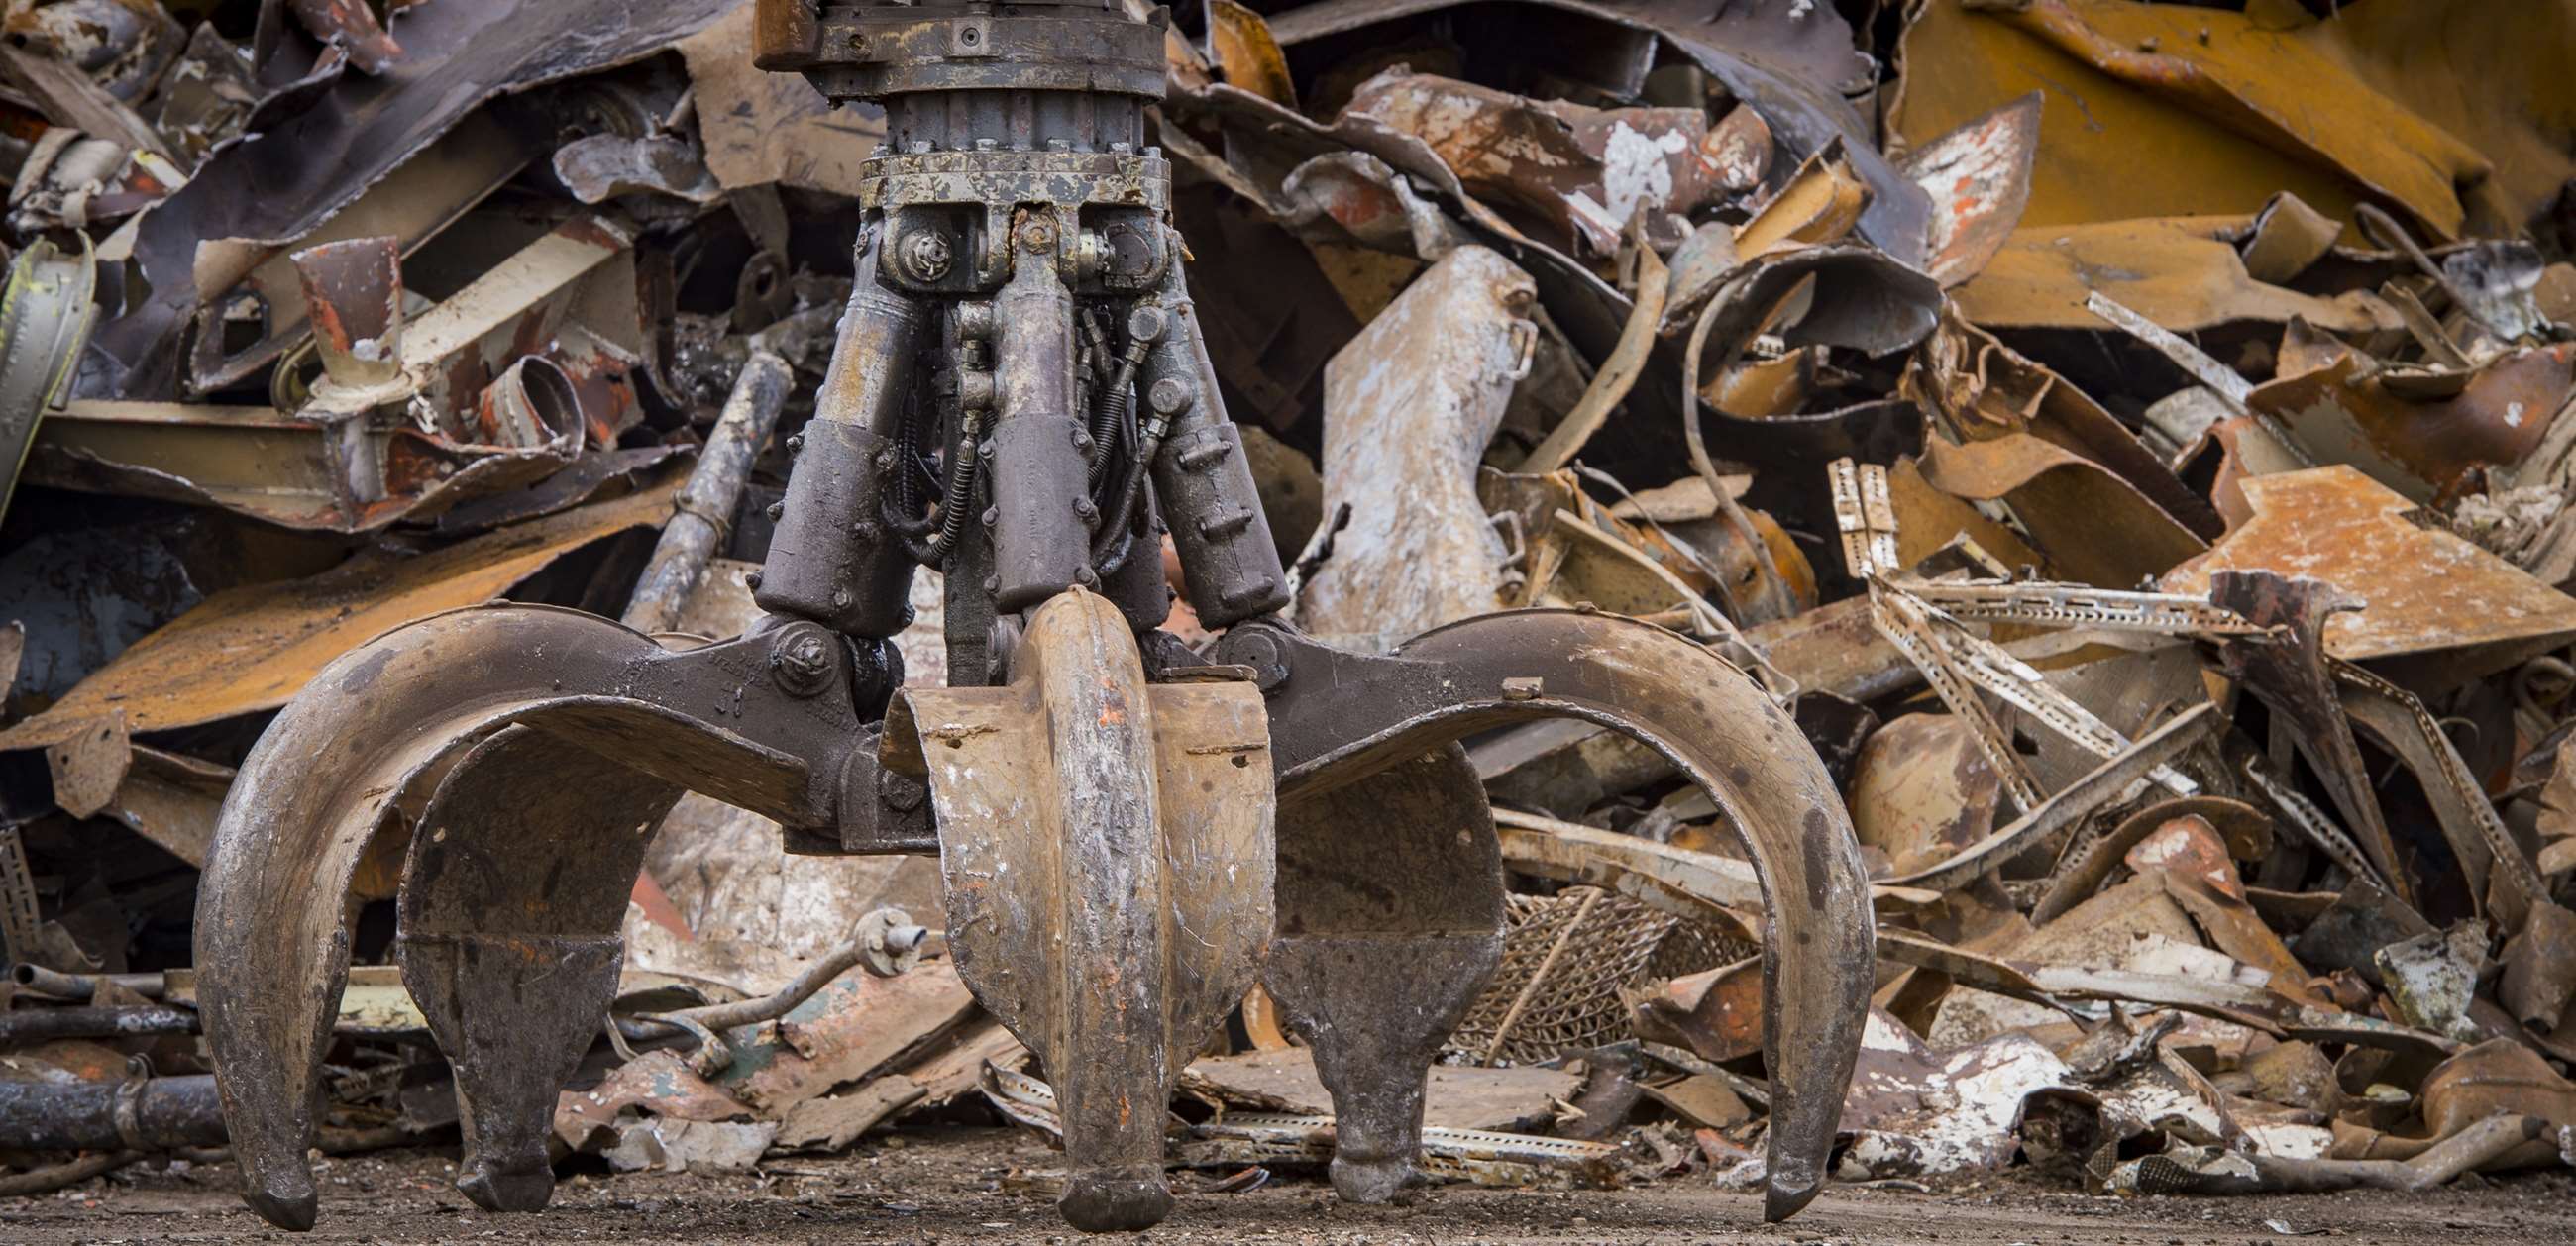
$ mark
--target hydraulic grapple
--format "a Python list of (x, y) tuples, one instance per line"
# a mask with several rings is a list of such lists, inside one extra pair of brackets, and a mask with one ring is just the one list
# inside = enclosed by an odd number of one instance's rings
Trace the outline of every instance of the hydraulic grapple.
[[(607, 619), (534, 605), (467, 608), (403, 627), (331, 664), (284, 710), (248, 758), (225, 806), (202, 892), (197, 939), (204, 1018), (248, 1201), (275, 1225), (310, 1227), (318, 1197), (308, 1166), (320, 1067), (349, 959), (350, 879), (380, 836), (404, 854), (396, 956), (456, 1075), (465, 1143), (459, 1188), (487, 1210), (536, 1210), (553, 1188), (544, 1141), (558, 1091), (600, 1029), (621, 967), (620, 920), (651, 834), (685, 789), (777, 819), (797, 853), (938, 853), (956, 965), (979, 999), (1039, 1057), (1058, 1094), (1070, 1169), (1062, 1213), (1083, 1230), (1144, 1229), (1170, 1210), (1162, 1151), (1170, 1079), (1258, 980), (1312, 1051), (1339, 1118), (1332, 1180), (1343, 1198), (1382, 1202), (1412, 1179), (1428, 1064), (1500, 959), (1504, 880), (1492, 820), (1460, 738), (1534, 716), (1577, 717), (1634, 735), (1712, 796), (1757, 869), (1768, 908), (1766, 1046), (1772, 1072), (1768, 1215), (1788, 1216), (1816, 1193), (1858, 1044), (1874, 961), (1865, 877), (1836, 792), (1794, 723), (1733, 667), (1683, 636), (1590, 610), (1501, 613), (1434, 630), (1383, 656), (1332, 649), (1279, 618), (1289, 593), (1236, 431), (1224, 415), (1168, 215), (1169, 167), (1146, 139), (1146, 108), (1163, 94), (1165, 26), (1099, 0), (883, 5), (761, 3), (761, 64), (805, 72), (833, 99), (882, 102), (888, 138), (867, 164), (856, 284), (755, 592), (764, 620), (743, 637), (680, 650)], [(905, 688), (895, 643), (917, 566), (944, 572), (948, 688)], [(1169, 531), (1193, 608), (1222, 639), (1200, 653), (1158, 630), (1171, 601), (1159, 553)]]

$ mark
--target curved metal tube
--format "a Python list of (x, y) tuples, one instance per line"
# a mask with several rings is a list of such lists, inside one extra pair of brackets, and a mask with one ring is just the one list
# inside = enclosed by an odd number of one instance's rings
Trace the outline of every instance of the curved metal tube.
[(1273, 622), (1240, 623), (1221, 641), (1217, 660), (1252, 665), (1274, 680), (1272, 734), (1282, 805), (1332, 790), (1486, 728), (1531, 718), (1572, 717), (1620, 730), (1661, 754), (1713, 798), (1753, 862), (1770, 920), (1764, 947), (1766, 1052), (1774, 1089), (1765, 1216), (1775, 1221), (1795, 1213), (1818, 1193), (1859, 1045), (1874, 977), (1874, 937), (1866, 875), (1847, 816), (1828, 776), (1795, 724), (1744, 675), (1695, 641), (1632, 619), (1576, 610), (1536, 610), (1483, 616), (1429, 631), (1383, 659), (1338, 653)]
[[(429, 833), (436, 803), (462, 808), (474, 802), (460, 758), (505, 730), (521, 725), (582, 746), (582, 770), (639, 771), (668, 785), (695, 789), (798, 826), (826, 823), (840, 758), (799, 755), (808, 740), (831, 738), (842, 749), (857, 727), (846, 674), (782, 713), (758, 655), (773, 642), (764, 635), (684, 653), (667, 652), (650, 638), (597, 616), (543, 606), (503, 605), (455, 610), (402, 627), (327, 665), (274, 721), (245, 761), (220, 815), (200, 893), (195, 946), (204, 1023), (249, 1204), (273, 1225), (304, 1230), (316, 1219), (316, 1189), (304, 1157), (314, 1135), (317, 1075), (349, 966), (350, 886), (376, 837), (409, 824)], [(638, 810), (625, 801), (555, 802), (546, 811), (580, 823), (548, 838), (566, 846), (634, 833)], [(496, 877), (484, 892), (506, 895), (507, 877)], [(590, 767), (589, 756), (614, 759), (616, 766)]]

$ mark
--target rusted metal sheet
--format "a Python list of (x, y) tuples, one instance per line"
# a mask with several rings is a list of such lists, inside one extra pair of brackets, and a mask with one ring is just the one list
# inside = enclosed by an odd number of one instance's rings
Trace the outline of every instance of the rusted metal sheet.
[[(201, 289), (194, 273), (199, 242), (236, 238), (274, 247), (304, 237), (495, 95), (525, 89), (641, 57), (708, 23), (728, 7), (719, 0), (665, 0), (600, 8), (516, 0), (505, 7), (428, 4), (408, 9), (400, 26), (404, 73), (344, 79), (323, 92), (311, 107), (219, 153), (146, 219), (134, 244), (150, 299), (130, 309), (96, 339), (106, 379), (84, 396), (148, 399), (176, 396), (182, 376), (181, 336), (218, 289)], [(504, 28), (511, 38), (489, 37)]]
[[(1760, 6), (1731, 7), (1714, 15), (1685, 4), (1612, 4), (1591, 0), (1539, 0), (1526, 7), (1568, 20), (1653, 32), (1763, 116), (1773, 137), (1796, 159), (1802, 160), (1839, 138), (1852, 145), (1857, 171), (1872, 189), (1872, 204), (1863, 219), (1862, 233), (1903, 263), (1921, 260), (1927, 212), (1924, 196), (1877, 154), (1863, 122), (1837, 92), (1868, 72), (1854, 54), (1846, 25), (1827, 9)], [(1281, 13), (1269, 24), (1282, 45), (1291, 48), (1457, 7), (1459, 0), (1410, 0), (1392, 5), (1372, 0), (1324, 0)]]
[(2031, 169), (2038, 144), (2043, 96), (2035, 92), (2004, 104), (1907, 154), (1902, 171), (1926, 191), (1930, 206), (1930, 231), (1927, 237), (1925, 271), (1947, 288), (1953, 288), (1973, 278), (2002, 247), (2018, 224), (2030, 194)]
[(2168, 592), (2207, 592), (2213, 573), (2227, 569), (2269, 570), (2327, 580), (2360, 603), (2360, 609), (2336, 614), (2324, 624), (2328, 654), (2372, 666), (2403, 684), (2445, 688), (2509, 666), (2576, 637), (2576, 602), (2451, 533), (2409, 522), (2408, 501), (2349, 466), (2332, 466), (2245, 479), (2240, 483), (2255, 514), (2207, 554), (2176, 568), (2161, 581)]
[(1579, 254), (1612, 255), (1631, 221), (1643, 212), (1650, 233), (1661, 231), (1669, 214), (1690, 212), (1706, 201), (1715, 178), (1702, 148), (1709, 132), (1706, 113), (1696, 108), (1601, 110), (1556, 101), (1542, 102), (1473, 84), (1422, 74), (1388, 74), (1360, 86), (1346, 108), (1423, 140), (1472, 192), (1491, 204), (1510, 206), (1546, 221), (1559, 246)]
[(2255, 387), (2244, 399), (2248, 408), (2277, 417), (2302, 445), (2324, 460), (2347, 462), (2415, 501), (2446, 500), (2486, 488), (2489, 475), (2524, 461), (2537, 450), (2576, 378), (2576, 344), (2512, 351), (2466, 373), (2391, 369), (2353, 350), (2335, 350), (2324, 365)]
[[(131, 730), (155, 732), (282, 706), (331, 662), (380, 633), (438, 612), (490, 600), (572, 549), (631, 527), (658, 523), (670, 513), (672, 483), (624, 499), (562, 513), (390, 566), (363, 559), (310, 579), (242, 588), (221, 594), (132, 646), (41, 714), (0, 733), (0, 750), (50, 745), (102, 712), (122, 711)], [(354, 594), (367, 603), (353, 612), (345, 605)]]
[(1535, 345), (1535, 330), (1524, 317), (1534, 293), (1528, 278), (1499, 254), (1481, 247), (1461, 247), (1424, 274), (1327, 367), (1326, 378), (1325, 510), (1352, 505), (1353, 521), (1335, 540), (1335, 554), (1307, 583), (1297, 611), (1305, 626), (1322, 634), (1398, 638), (1499, 606), (1508, 549), (1474, 494), (1474, 460), (1503, 417), (1512, 384)]
[(2295, 318), (2338, 332), (2368, 332), (2399, 327), (2398, 314), (2372, 293), (2351, 290), (2328, 298), (2261, 283), (2250, 277), (2231, 239), (2246, 229), (2246, 217), (2148, 217), (2087, 224), (2026, 225), (2016, 230), (1978, 274), (1955, 292), (1958, 309), (1967, 320), (1990, 329), (2094, 328), (2099, 322), (2084, 306), (2091, 294), (2102, 294), (2172, 331), (2183, 332), (2248, 320), (2283, 324)]
[[(2105, 0), (2047, 0), (2002, 8), (1958, 0), (1925, 5), (1904, 38), (1906, 76), (1892, 122), (1909, 139), (1921, 142), (1996, 104), (2037, 88), (2050, 97), (2034, 179), (2032, 223), (2052, 225), (2146, 216), (2250, 212), (2284, 188), (2338, 219), (2363, 199), (2393, 200), (2442, 238), (2459, 234), (2478, 186), (2497, 170), (2488, 153), (2507, 152), (2517, 161), (2511, 207), (2495, 215), (2518, 220), (2542, 194), (2549, 167), (2517, 132), (2557, 89), (2531, 48), (2564, 31), (2564, 15), (2536, 13), (2523, 43), (2462, 12), (2440, 10), (2282, 23), (2234, 12), (2210, 13)], [(2466, 89), (2446, 84), (2482, 77), (2491, 66), (2496, 80)], [(2500, 132), (2507, 142), (2472, 145), (2461, 138)]]

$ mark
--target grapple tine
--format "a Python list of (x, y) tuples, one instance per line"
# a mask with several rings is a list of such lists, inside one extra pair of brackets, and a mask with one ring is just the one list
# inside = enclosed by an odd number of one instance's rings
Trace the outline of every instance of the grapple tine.
[[(573, 1043), (568, 1022), (532, 1028), (505, 1000), (528, 995), (551, 968), (570, 971), (584, 986), (562, 998), (568, 1010), (616, 974), (614, 931), (648, 830), (680, 786), (702, 791), (796, 826), (828, 826), (860, 726), (853, 698), (863, 672), (847, 642), (804, 623), (677, 654), (608, 619), (544, 606), (489, 606), (449, 612), (400, 628), (326, 666), (280, 714), (247, 758), (221, 812), (200, 893), (195, 940), (203, 1018), (247, 1202), (273, 1225), (309, 1229), (319, 1209), (305, 1153), (315, 1134), (319, 1070), (350, 960), (350, 884), (372, 840), (408, 822), (416, 826), (405, 894), (405, 974), (458, 1067), (478, 1153), (463, 1180), (477, 1202), (495, 1208), (543, 1204), (528, 1145), (540, 1083)], [(500, 954), (519, 935), (541, 935), (545, 946), (513, 962)], [(549, 785), (529, 779), (543, 752), (564, 776)], [(545, 877), (556, 862), (578, 864), (550, 886)]]
[(1147, 685), (1131, 625), (1106, 599), (1075, 589), (1038, 608), (1012, 654), (1012, 682), (1000, 688), (909, 689), (898, 697), (884, 736), (891, 748), (920, 749), (889, 764), (926, 768), (941, 837), (951, 942), (961, 975), (983, 1004), (1042, 1058), (1059, 1098), (1071, 1175), (1060, 1205), (1069, 1223), (1086, 1231), (1144, 1230), (1163, 1219), (1172, 1202), (1162, 1169), (1170, 1080), (1250, 986), (1272, 929), (1272, 786), (1260, 694), (1242, 681)]
[(1428, 1068), (1501, 962), (1505, 903), (1501, 860), (1481, 782), (1461, 747), (1451, 744), (1327, 792), (1286, 805), (1280, 812), (1277, 933), (1263, 981), (1295, 1032), (1314, 1052), (1316, 1069), (1336, 1103), (1336, 1145), (1330, 1176), (1341, 1197), (1360, 1203), (1385, 1202), (1419, 1179), (1413, 1165), (1420, 1148)]
[(541, 1210), (550, 1199), (554, 1181), (546, 1144), (559, 1092), (593, 1042), (615, 996), (622, 959), (621, 922), (651, 834), (680, 796), (680, 788), (638, 775), (622, 763), (537, 729), (512, 726), (484, 740), (454, 766), (419, 821), (400, 892), (397, 952), (405, 983), (454, 1070), (465, 1146), (456, 1187), (478, 1206), (492, 1212)]
[(1239, 624), (1219, 643), (1217, 659), (1255, 667), (1274, 698), (1271, 727), (1284, 805), (1333, 791), (1480, 730), (1531, 717), (1572, 717), (1620, 730), (1657, 751), (1712, 797), (1747, 850), (1761, 884), (1769, 920), (1764, 947), (1766, 1052), (1774, 1087), (1765, 1216), (1777, 1221), (1795, 1213), (1817, 1194), (1858, 1050), (1874, 975), (1874, 928), (1858, 846), (1831, 781), (1792, 720), (1738, 671), (1695, 641), (1633, 620), (1581, 610), (1534, 610), (1478, 617), (1427, 632), (1384, 658), (1339, 653), (1274, 622)]

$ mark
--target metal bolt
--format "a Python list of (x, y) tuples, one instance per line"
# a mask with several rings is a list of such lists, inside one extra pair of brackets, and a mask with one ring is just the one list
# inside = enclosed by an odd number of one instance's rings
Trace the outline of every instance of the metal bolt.
[[(926, 786), (918, 780), (906, 775), (880, 770), (879, 798), (884, 804), (896, 810), (908, 812), (919, 808), (926, 797)], [(889, 931), (889, 943), (894, 934)]]
[(1076, 425), (1072, 430), (1072, 442), (1076, 449), (1087, 453), (1093, 448), (1094, 440), (1086, 429)]
[(1078, 518), (1087, 524), (1097, 522), (1100, 513), (1096, 504), (1088, 497), (1076, 498), (1074, 509)]
[(987, 576), (982, 587), (983, 592), (987, 594), (998, 593), (1000, 582), (997, 576)]
[(755, 592), (760, 589), (764, 581), (764, 575), (759, 569), (745, 573), (744, 582), (747, 588)]
[(892, 470), (897, 461), (896, 451), (890, 447), (879, 449), (874, 457), (873, 464), (877, 470), (882, 471)]
[(1056, 232), (1052, 222), (1042, 219), (1030, 221), (1020, 229), (1020, 240), (1022, 249), (1032, 252), (1041, 252), (1053, 249), (1056, 245)]
[(1154, 411), (1165, 416), (1175, 416), (1188, 408), (1194, 400), (1193, 386), (1177, 377), (1166, 377), (1154, 382), (1148, 393), (1148, 402)]
[(982, 512), (981, 519), (983, 526), (992, 527), (997, 526), (999, 514), (998, 507), (988, 507)]
[(939, 281), (950, 272), (954, 255), (952, 244), (942, 231), (924, 228), (908, 232), (901, 245), (900, 254), (907, 273), (915, 279), (926, 283)]
[(786, 449), (791, 455), (801, 452), (805, 441), (801, 434), (794, 434), (787, 437), (784, 443)]
[(782, 630), (769, 655), (773, 679), (783, 691), (794, 697), (805, 698), (816, 695), (827, 688), (836, 669), (836, 638), (817, 625), (801, 622)]
[(784, 508), (783, 502), (774, 502), (765, 507), (765, 514), (773, 523), (783, 518)]
[(853, 603), (853, 596), (849, 588), (844, 587), (835, 589), (831, 595), (830, 604), (837, 609), (844, 609)]
[(1128, 326), (1129, 335), (1138, 341), (1150, 343), (1160, 341), (1168, 329), (1169, 318), (1161, 307), (1150, 304), (1140, 304), (1131, 313)]
[(1084, 566), (1077, 571), (1076, 582), (1086, 589), (1098, 589), (1100, 581), (1098, 574), (1092, 567)]

